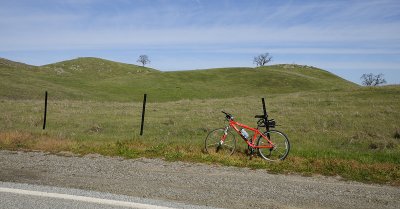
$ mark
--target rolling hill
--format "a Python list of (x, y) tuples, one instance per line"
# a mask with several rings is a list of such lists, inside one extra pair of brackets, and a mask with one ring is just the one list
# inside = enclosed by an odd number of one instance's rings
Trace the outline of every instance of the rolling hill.
[(35, 99), (42, 98), (45, 90), (54, 98), (61, 99), (107, 101), (124, 101), (141, 100), (143, 93), (151, 94), (150, 101), (174, 101), (184, 99), (230, 98), (241, 96), (248, 96), (265, 95), (277, 93), (287, 93), (303, 91), (328, 90), (351, 88), (357, 85), (321, 69), (307, 66), (295, 65), (277, 65), (255, 68), (226, 68), (186, 71), (164, 72), (140, 66), (110, 61), (104, 59), (85, 57), (42, 66), (33, 66), (4, 59), (0, 59), (0, 98), (17, 99)]

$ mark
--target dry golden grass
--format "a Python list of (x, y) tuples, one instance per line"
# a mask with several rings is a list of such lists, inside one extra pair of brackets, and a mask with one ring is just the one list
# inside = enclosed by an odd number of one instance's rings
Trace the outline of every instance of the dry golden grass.
[(30, 133), (15, 131), (11, 132), (0, 132), (0, 147), (3, 147), (7, 149), (18, 149), (37, 150), (55, 153), (62, 151), (66, 151), (71, 149), (75, 143), (71, 140), (54, 137), (46, 135), (35, 135)]

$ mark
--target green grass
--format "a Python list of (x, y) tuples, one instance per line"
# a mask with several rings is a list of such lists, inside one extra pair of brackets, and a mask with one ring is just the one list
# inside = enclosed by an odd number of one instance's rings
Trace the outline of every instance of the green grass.
[[(126, 65), (105, 61), (110, 66), (102, 69), (111, 69), (116, 72), (109, 72), (95, 76), (95, 66), (99, 66), (99, 60), (94, 58), (85, 58), (41, 67), (27, 66), (20, 63), (7, 62), (0, 67), (1, 78), (0, 105), (0, 149), (31, 150), (41, 150), (57, 153), (61, 151), (69, 151), (81, 154), (93, 153), (130, 158), (145, 157), (219, 164), (264, 169), (274, 173), (299, 173), (305, 175), (320, 174), (334, 176), (338, 175), (347, 180), (400, 185), (400, 86), (389, 86), (373, 88), (360, 87), (321, 70), (302, 66), (284, 65), (253, 69), (220, 69), (164, 73), (153, 70), (130, 65)], [(232, 113), (239, 122), (255, 126), (254, 115), (261, 113), (261, 97), (265, 97), (270, 116), (276, 120), (278, 125), (277, 129), (286, 133), (289, 137), (292, 147), (287, 159), (279, 163), (271, 163), (258, 158), (249, 159), (244, 153), (245, 143), (239, 140), (239, 149), (232, 157), (223, 157), (204, 154), (202, 150), (205, 137), (210, 130), (226, 125), (221, 110)], [(48, 108), (47, 129), (42, 131), (43, 115), (43, 88), (54, 87), (50, 92)], [(142, 104), (141, 100), (144, 92), (148, 93), (149, 102), (147, 106), (145, 123), (144, 136), (139, 136), (140, 121)], [(72, 65), (77, 66), (84, 66), (80, 72), (71, 71), (68, 78), (60, 78), (51, 68), (64, 65), (66, 72)], [(20, 83), (13, 84), (7, 80)], [(138, 72), (131, 69), (144, 70)], [(132, 77), (126, 76), (130, 72)]]
[(284, 131), (290, 138), (292, 149), (287, 160), (281, 163), (269, 163), (257, 158), (250, 160), (244, 153), (244, 143), (239, 141), (240, 146), (237, 153), (230, 157), (210, 156), (202, 153), (203, 142), (209, 130), (226, 125), (220, 110), (228, 111), (235, 115), (237, 120), (246, 124), (256, 125), (253, 115), (261, 113), (260, 97), (243, 97), (224, 99), (185, 100), (157, 103), (149, 103), (147, 107), (144, 136), (139, 136), (141, 103), (131, 103), (63, 100), (49, 102), (49, 108), (47, 129), (42, 131), (42, 120), (43, 102), (38, 100), (0, 100), (0, 107), (4, 112), (1, 117), (0, 133), (0, 149), (37, 149), (56, 153), (64, 150), (83, 154), (95, 152), (107, 155), (116, 155), (130, 158), (143, 157), (160, 157), (169, 160), (177, 160), (213, 163), (236, 166), (245, 166), (253, 168), (263, 168), (275, 173), (300, 173), (306, 175), (318, 174), (329, 175), (339, 175), (346, 179), (368, 182), (388, 183), (398, 185), (400, 176), (400, 140), (398, 136), (399, 129), (400, 87), (383, 87), (381, 88), (362, 88), (354, 90), (335, 92), (307, 92), (271, 95), (266, 97), (269, 113), (279, 123), (278, 129)]

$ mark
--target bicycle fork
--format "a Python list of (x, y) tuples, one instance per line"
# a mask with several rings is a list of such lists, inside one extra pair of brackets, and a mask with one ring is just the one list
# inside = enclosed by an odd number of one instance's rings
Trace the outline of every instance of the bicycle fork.
[(229, 127), (228, 125), (224, 130), (224, 134), (221, 138), (220, 142), (219, 142), (217, 147), (216, 148), (216, 152), (217, 154), (220, 149), (221, 149), (224, 142), (227, 136)]

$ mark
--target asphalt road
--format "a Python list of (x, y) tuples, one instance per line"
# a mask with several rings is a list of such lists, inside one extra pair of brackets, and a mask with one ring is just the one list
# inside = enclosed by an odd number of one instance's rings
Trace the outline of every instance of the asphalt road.
[[(60, 156), (39, 152), (24, 152), (0, 151), (0, 181), (7, 182), (26, 183), (26, 184), (79, 189), (87, 191), (102, 192), (133, 197), (190, 205), (207, 206), (225, 208), (360, 208), (383, 208), (400, 208), (400, 188), (382, 185), (375, 185), (344, 181), (339, 178), (317, 176), (313, 177), (306, 177), (295, 175), (272, 175), (263, 170), (259, 170), (192, 163), (176, 162), (167, 162), (160, 159), (138, 159), (130, 160), (92, 155), (81, 157), (64, 153)], [(8, 195), (18, 195), (6, 193)]]
[(107, 193), (67, 188), (63, 188), (25, 184), (4, 182), (0, 182), (0, 208), (15, 209), (29, 209), (33, 208), (50, 209), (58, 208), (59, 209), (75, 208), (84, 209), (89, 209), (93, 208), (100, 209), (104, 208), (111, 209), (133, 208), (138, 209), (170, 209), (177, 208), (200, 209), (216, 209), (211, 207), (198, 206), (164, 201), (141, 198), (132, 197), (124, 195), (118, 195)]

